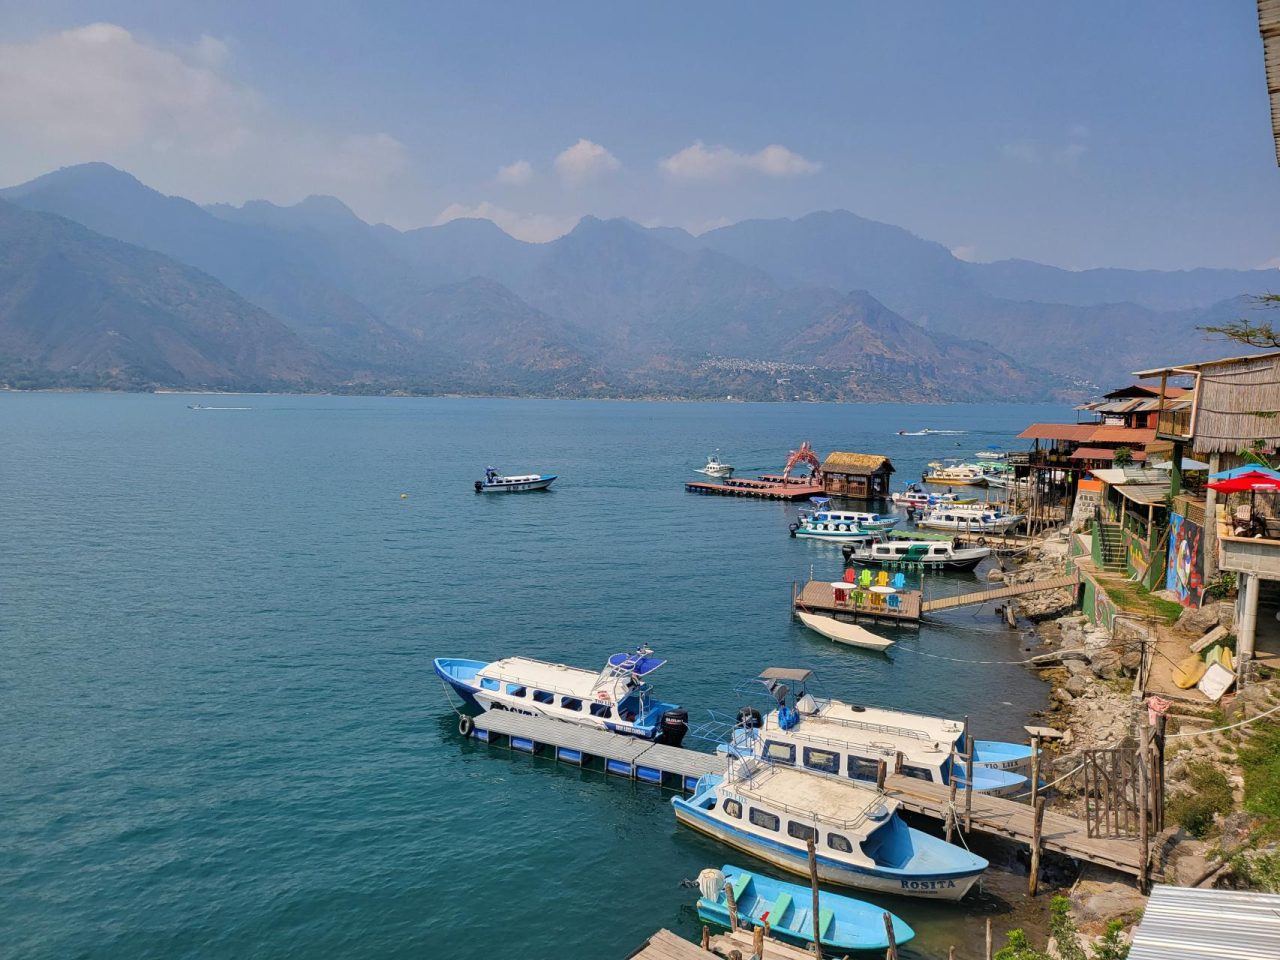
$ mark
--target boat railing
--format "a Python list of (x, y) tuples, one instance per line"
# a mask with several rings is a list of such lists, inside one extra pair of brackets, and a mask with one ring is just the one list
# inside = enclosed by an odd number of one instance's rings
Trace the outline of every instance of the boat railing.
[[(830, 716), (821, 713), (817, 714), (825, 721), (839, 724), (853, 728), (862, 730), (924, 741), (931, 741), (936, 739), (923, 730), (842, 717)], [(831, 704), (827, 704), (824, 709), (829, 709)]]
[[(754, 797), (773, 810), (841, 829), (852, 829), (867, 820), (870, 813), (878, 807), (885, 807), (884, 798), (874, 785), (866, 786), (850, 781), (848, 785), (874, 793), (874, 799), (869, 802), (851, 818), (843, 819), (809, 808), (795, 806), (764, 795)], [(752, 796), (751, 789), (761, 787), (775, 772), (773, 765), (765, 761), (760, 761), (745, 774), (733, 769), (728, 785), (734, 787), (747, 796)]]
[[(496, 677), (482, 677), (478, 680), (488, 679), (497, 681), (502, 688), (512, 685), (547, 693), (556, 696), (580, 700), (586, 703), (600, 703), (614, 706), (631, 693), (639, 693), (642, 702), (650, 699), (652, 685), (645, 684), (630, 689), (617, 700), (613, 699), (616, 691), (605, 689), (598, 679), (589, 692), (564, 688), (538, 681), (525, 679), (515, 676), (504, 675)], [(602, 692), (606, 693), (610, 699), (601, 701), (597, 695)]]
[[(890, 757), (899, 752), (896, 745), (887, 742), (877, 743), (811, 735), (790, 730), (777, 732), (779, 736), (787, 738), (800, 746), (817, 745), (842, 749), (849, 753), (868, 754), (872, 753)], [(765, 734), (773, 734), (773, 730), (766, 730)], [(804, 727), (802, 721), (799, 727)]]

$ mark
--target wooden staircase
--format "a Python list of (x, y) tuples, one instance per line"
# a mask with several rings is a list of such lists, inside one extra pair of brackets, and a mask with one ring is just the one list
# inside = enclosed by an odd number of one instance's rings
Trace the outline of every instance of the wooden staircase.
[(1099, 538), (1100, 554), (1102, 561), (1102, 566), (1105, 571), (1115, 573), (1124, 573), (1126, 569), (1126, 559), (1121, 525), (1117, 523), (1100, 521), (1096, 525), (1096, 534)]

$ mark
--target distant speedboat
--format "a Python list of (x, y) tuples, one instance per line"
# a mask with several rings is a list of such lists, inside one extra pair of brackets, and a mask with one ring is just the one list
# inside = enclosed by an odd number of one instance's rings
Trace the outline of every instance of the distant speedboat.
[(477, 493), (501, 492), (506, 493), (545, 490), (557, 479), (557, 475), (544, 475), (538, 474), (514, 476), (501, 476), (493, 467), (486, 468), (484, 479), (475, 481), (474, 488)]
[(918, 436), (941, 435), (962, 435), (968, 431), (925, 428), (917, 431), (897, 431), (897, 435), (902, 436)]
[(735, 469), (732, 465), (726, 464), (721, 462), (718, 456), (718, 449), (715, 454), (709, 456), (706, 465), (701, 468), (697, 468), (694, 472), (717, 478), (724, 478), (731, 477)]

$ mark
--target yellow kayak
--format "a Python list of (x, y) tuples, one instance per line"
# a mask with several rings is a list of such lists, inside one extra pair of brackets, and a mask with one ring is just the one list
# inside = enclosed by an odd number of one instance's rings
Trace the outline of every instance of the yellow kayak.
[(1192, 654), (1181, 661), (1175, 666), (1172, 672), (1172, 677), (1176, 686), (1181, 689), (1189, 689), (1198, 683), (1208, 668), (1208, 664), (1201, 660), (1198, 655)]

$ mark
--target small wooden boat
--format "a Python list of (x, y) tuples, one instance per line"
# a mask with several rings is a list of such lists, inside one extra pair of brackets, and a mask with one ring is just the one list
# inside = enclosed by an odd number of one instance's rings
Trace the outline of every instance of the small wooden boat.
[[(767, 923), (771, 934), (779, 939), (812, 946), (813, 937), (812, 892), (809, 887), (777, 880), (729, 864), (719, 870), (703, 870), (698, 877), (700, 896), (697, 906), (700, 919), (725, 927), (731, 925), (725, 886), (731, 884), (739, 923), (743, 926), (761, 926)], [(838, 954), (849, 951), (883, 950), (888, 947), (882, 908), (860, 900), (827, 892), (820, 892), (818, 906), (819, 935), (822, 946)], [(895, 915), (889, 913), (896, 943), (900, 945), (914, 939), (915, 931)]]
[(495, 492), (506, 493), (545, 490), (557, 479), (557, 475), (545, 475), (537, 474), (514, 476), (501, 476), (493, 467), (486, 469), (484, 479), (475, 481), (474, 488), (477, 493), (490, 493)]
[(855, 624), (838, 621), (831, 617), (799, 612), (797, 616), (805, 626), (830, 640), (852, 646), (881, 651), (893, 645), (894, 640), (880, 637)]

